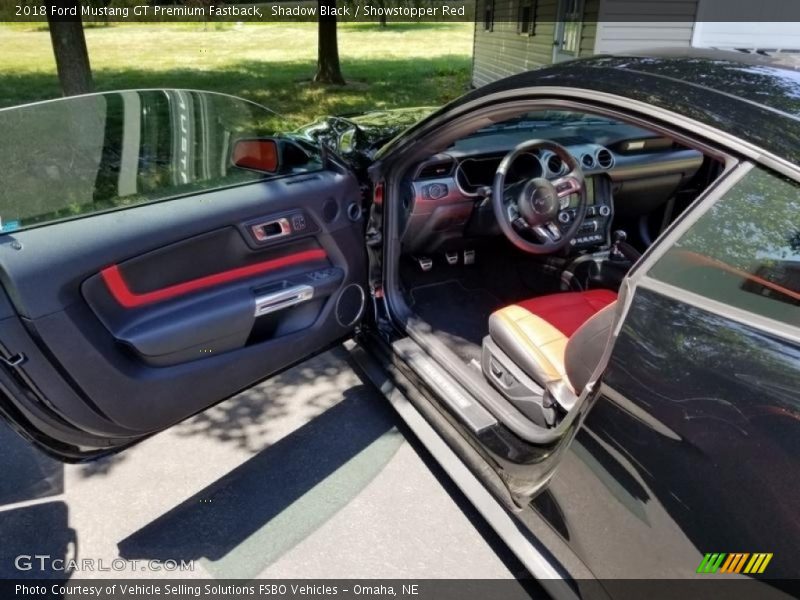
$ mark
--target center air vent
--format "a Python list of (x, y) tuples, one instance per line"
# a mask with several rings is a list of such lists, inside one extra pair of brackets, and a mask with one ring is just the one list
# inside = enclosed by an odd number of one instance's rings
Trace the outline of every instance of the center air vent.
[(547, 166), (549, 172), (556, 175), (562, 174), (561, 173), (564, 168), (564, 164), (561, 158), (554, 154), (547, 159)]
[(597, 151), (596, 156), (597, 162), (602, 169), (608, 169), (612, 167), (614, 163), (614, 159), (612, 153), (607, 149), (603, 148)]
[(433, 179), (448, 176), (452, 172), (454, 164), (454, 160), (449, 157), (432, 160), (422, 165), (416, 178), (417, 179)]
[(581, 161), (582, 167), (586, 169), (590, 169), (594, 168), (595, 164), (595, 158), (590, 154), (582, 154)]

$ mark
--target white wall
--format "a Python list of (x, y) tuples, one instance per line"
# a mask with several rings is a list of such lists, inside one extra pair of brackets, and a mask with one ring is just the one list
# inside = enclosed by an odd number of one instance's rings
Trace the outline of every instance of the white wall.
[[(800, 23), (774, 22), (762, 22), (758, 23), (742, 22), (697, 22), (691, 44), (696, 47), (739, 48), (752, 49), (783, 50), (800, 50)], [(784, 2), (787, 0), (759, 0), (759, 2)]]
[(594, 53), (628, 52), (636, 50), (677, 47), (707, 47), (782, 50), (800, 50), (800, 0), (601, 0), (599, 19)]

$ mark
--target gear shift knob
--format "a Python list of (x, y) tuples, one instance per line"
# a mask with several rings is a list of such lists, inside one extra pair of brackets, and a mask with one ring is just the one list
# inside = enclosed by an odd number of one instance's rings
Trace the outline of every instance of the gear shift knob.
[(621, 230), (615, 230), (612, 234), (612, 245), (610, 249), (609, 258), (613, 261), (622, 261), (635, 262), (640, 258), (641, 254), (632, 246), (626, 243), (627, 235), (625, 231)]
[(625, 243), (627, 236), (626, 232), (623, 230), (614, 230), (611, 235), (612, 243), (610, 250), (610, 258), (614, 261), (626, 261), (626, 256), (621, 250), (620, 245)]

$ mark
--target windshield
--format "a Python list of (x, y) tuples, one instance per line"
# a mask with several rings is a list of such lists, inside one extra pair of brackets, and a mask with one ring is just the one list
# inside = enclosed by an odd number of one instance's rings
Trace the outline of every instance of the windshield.
[(532, 129), (550, 127), (556, 124), (575, 126), (582, 126), (618, 124), (618, 121), (599, 116), (581, 112), (545, 110), (526, 113), (521, 115), (481, 129), (476, 131), (475, 134), (512, 129)]
[(263, 179), (266, 175), (232, 166), (230, 159), (232, 142), (239, 138), (269, 135), (284, 126), (278, 115), (256, 104), (227, 95), (184, 90), (146, 90), (114, 92), (73, 97), (0, 110), (0, 165), (0, 231), (6, 232), (29, 226), (90, 213)]

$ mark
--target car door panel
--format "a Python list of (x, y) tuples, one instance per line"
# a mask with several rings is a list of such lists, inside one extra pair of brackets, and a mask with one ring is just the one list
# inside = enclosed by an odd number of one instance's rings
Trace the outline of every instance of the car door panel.
[[(793, 557), (800, 535), (794, 502), (800, 492), (796, 479), (784, 475), (796, 471), (799, 427), (797, 390), (800, 383), (796, 367), (800, 354), (797, 344), (656, 292), (639, 287), (617, 340), (597, 400), (548, 491), (560, 510), (545, 517), (559, 523), (569, 543), (599, 578), (623, 577), (633, 569), (644, 577), (689, 577), (696, 572), (705, 552), (773, 552), (767, 575), (772, 578), (789, 577), (793, 571)], [(613, 541), (597, 534), (597, 522), (613, 533)]]
[[(82, 431), (109, 438), (134, 437), (156, 431), (184, 418), (349, 335), (355, 320), (336, 313), (343, 291), (357, 286), (362, 302), (366, 269), (362, 222), (348, 218), (346, 207), (361, 200), (357, 180), (342, 168), (331, 169), (158, 202), (14, 233), (0, 245), (0, 276), (10, 301), (0, 321), (0, 331), (9, 355), (24, 354), (25, 362), (13, 369), (34, 382), (49, 410)], [(303, 216), (301, 230), (263, 244), (252, 236), (252, 225), (283, 216)], [(313, 290), (309, 300), (257, 317), (256, 299), (302, 285)]]
[[(331, 266), (326, 252), (313, 237), (258, 251), (251, 250), (243, 240), (239, 228), (230, 227), (191, 238), (104, 269), (84, 282), (82, 292), (90, 306), (116, 340), (126, 345), (149, 364), (162, 365), (176, 364), (244, 346), (248, 342), (256, 320), (256, 300), (279, 291), (303, 287), (311, 293), (310, 301), (323, 299), (333, 293), (344, 278), (344, 271)], [(285, 313), (300, 307), (287, 306), (278, 317), (285, 319)], [(195, 260), (196, 256), (208, 256), (201, 261)]]

